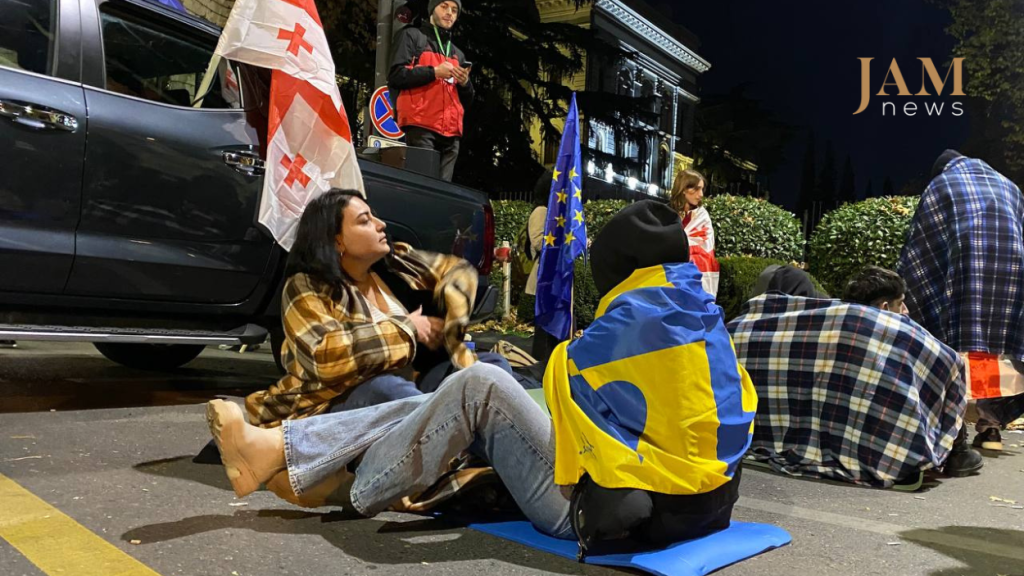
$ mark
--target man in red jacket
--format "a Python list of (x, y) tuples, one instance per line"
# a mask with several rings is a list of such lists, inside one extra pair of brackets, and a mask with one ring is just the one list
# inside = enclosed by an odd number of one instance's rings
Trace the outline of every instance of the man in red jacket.
[(464, 53), (451, 43), (451, 31), (461, 11), (461, 0), (429, 0), (429, 18), (420, 28), (408, 27), (401, 31), (396, 40), (388, 80), (389, 92), (395, 105), (398, 124), (406, 134), (406, 142), (409, 146), (424, 147), (438, 150), (441, 155), (441, 179), (451, 181), (463, 131), (464, 106), (472, 101), (474, 93)]

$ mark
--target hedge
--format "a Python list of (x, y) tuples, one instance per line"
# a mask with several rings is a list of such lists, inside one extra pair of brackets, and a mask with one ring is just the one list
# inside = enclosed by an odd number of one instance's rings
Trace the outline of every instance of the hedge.
[[(599, 300), (589, 267), (581, 259), (576, 262), (574, 270), (575, 278), (575, 310), (577, 328), (582, 329), (589, 325), (593, 320)], [(625, 200), (596, 200), (585, 203), (584, 210), (588, 238), (595, 238), (606, 223), (620, 210), (629, 204)], [(524, 293), (524, 286), (514, 282), (512, 288), (512, 301), (517, 313), (517, 321), (524, 323), (533, 323), (535, 298)]]
[[(719, 258), (720, 270), (720, 277), (717, 304), (723, 308), (725, 316), (727, 322), (740, 315), (744, 303), (748, 301), (758, 278), (765, 268), (771, 265), (785, 265), (791, 263), (776, 259), (741, 256)], [(819, 291), (825, 291), (817, 279), (811, 276), (811, 281)]]
[(841, 296), (847, 280), (865, 266), (874, 265), (894, 270), (906, 239), (920, 197), (882, 197), (844, 205), (826, 214), (812, 236), (809, 247), (810, 272), (822, 281), (825, 291), (834, 296)]
[[(574, 311), (577, 329), (584, 329), (592, 323), (600, 300), (589, 269), (581, 259), (575, 263), (574, 272), (575, 276), (574, 293)], [(533, 323), (535, 316), (535, 297), (522, 292), (519, 298), (517, 309), (517, 320), (521, 323)]]
[[(502, 241), (509, 241), (513, 246), (520, 231), (526, 224), (533, 209), (530, 203), (523, 201), (492, 201), (495, 218), (495, 237), (498, 247)], [(626, 200), (597, 200), (588, 202), (584, 206), (584, 213), (589, 238), (595, 238), (597, 234), (610, 218), (623, 208), (629, 204)]]
[(495, 220), (495, 235), (496, 245), (501, 246), (502, 241), (507, 241), (513, 246), (519, 232), (526, 224), (533, 207), (531, 203), (523, 201), (492, 201)]
[(778, 259), (786, 262), (803, 260), (804, 239), (799, 220), (792, 214), (762, 199), (740, 196), (718, 195), (704, 199), (704, 204), (710, 214), (715, 231), (715, 253), (717, 257), (748, 256)]
[(727, 322), (738, 316), (744, 303), (748, 300), (759, 275), (770, 265), (786, 265), (786, 261), (775, 259), (741, 256), (719, 257), (720, 271), (719, 288), (717, 296), (717, 304), (723, 308)]

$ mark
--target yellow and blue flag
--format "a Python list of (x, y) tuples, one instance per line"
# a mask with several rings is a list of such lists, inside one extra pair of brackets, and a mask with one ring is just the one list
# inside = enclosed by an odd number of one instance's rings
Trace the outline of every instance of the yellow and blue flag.
[(572, 309), (574, 261), (585, 252), (587, 244), (586, 227), (583, 214), (581, 152), (579, 118), (575, 93), (572, 97), (553, 174), (544, 233), (544, 243), (540, 255), (537, 282), (535, 310), (535, 325), (562, 340), (568, 339), (572, 328)]
[(729, 482), (751, 441), (757, 396), (748, 374), (739, 363), (720, 309), (703, 289), (700, 271), (691, 262), (640, 268), (602, 299), (594, 321), (577, 341), (560, 344), (552, 354), (544, 379), (545, 397), (553, 419), (556, 443), (555, 482), (561, 485), (575, 485), (585, 471), (604, 488), (633, 488), (674, 495), (689, 495), (709, 492)]

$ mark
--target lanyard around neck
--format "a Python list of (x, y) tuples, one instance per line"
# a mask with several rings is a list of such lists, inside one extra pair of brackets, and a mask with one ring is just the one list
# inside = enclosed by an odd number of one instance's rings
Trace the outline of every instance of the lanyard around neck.
[(446, 58), (450, 58), (451, 48), (451, 40), (449, 39), (446, 48), (443, 44), (441, 39), (436, 25), (433, 25), (439, 48), (442, 52), (442, 53)]

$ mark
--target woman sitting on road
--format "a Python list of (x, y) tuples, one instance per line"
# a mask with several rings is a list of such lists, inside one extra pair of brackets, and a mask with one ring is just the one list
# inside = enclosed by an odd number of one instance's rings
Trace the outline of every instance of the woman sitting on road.
[[(576, 538), (586, 550), (596, 541), (633, 535), (640, 539), (665, 543), (696, 537), (728, 526), (739, 480), (738, 463), (748, 444), (756, 397), (734, 354), (718, 308), (701, 288), (698, 270), (687, 262), (689, 253), (679, 217), (663, 204), (644, 201), (617, 214), (594, 243), (594, 279), (605, 296), (601, 315), (573, 345), (560, 345), (546, 375), (546, 394), (556, 418), (554, 422), (507, 372), (480, 362), (447, 378), (437, 391), (360, 409), (283, 422), (280, 428), (264, 429), (246, 424), (239, 406), (219, 399), (208, 403), (207, 418), (236, 496), (243, 497), (265, 483), (278, 496), (303, 506), (339, 505), (370, 517), (409, 496), (429, 491), (448, 472), (450, 461), (466, 449), (488, 460), (524, 514), (539, 530), (560, 538)], [(586, 402), (595, 407), (604, 400), (627, 400), (617, 411), (595, 410), (595, 421), (581, 422), (575, 401), (557, 375), (595, 359), (612, 360), (594, 369), (614, 380), (631, 378), (651, 395), (648, 403), (622, 386), (611, 385)], [(578, 440), (570, 430), (575, 426), (616, 426), (616, 437), (635, 438), (638, 444), (620, 447), (610, 435), (600, 446), (633, 457), (601, 459), (596, 453), (571, 449)], [(633, 371), (613, 357), (627, 352), (633, 361), (638, 346), (669, 353), (665, 362), (641, 361), (642, 371)], [(579, 496), (570, 498), (572, 487), (556, 485), (556, 468), (564, 484), (576, 483), (583, 468), (595, 476), (576, 486)], [(677, 353), (705, 368), (678, 371)], [(654, 492), (621, 489), (615, 478), (634, 487), (652, 483)], [(601, 378), (587, 370), (579, 378)], [(654, 335), (647, 339), (634, 337), (638, 333)]]
[[(477, 290), (478, 272), (462, 258), (412, 249), (408, 244), (390, 245), (385, 234), (386, 223), (375, 217), (366, 202), (354, 192), (334, 189), (313, 201), (304, 212), (288, 259), (282, 305), (285, 340), (281, 357), (288, 374), (268, 389), (251, 394), (245, 401), (250, 423), (269, 428), (287, 420), (364, 407), (434, 391), (452, 368), (467, 368), (476, 362), (478, 357), (461, 342)], [(411, 380), (412, 364), (419, 345), (431, 351), (446, 347), (451, 361), (427, 371), (419, 386)], [(412, 295), (426, 291), (447, 310), (445, 319), (425, 315), (420, 307), (410, 312), (394, 293)], [(506, 361), (496, 354), (484, 353), (480, 359), (512, 372)]]

